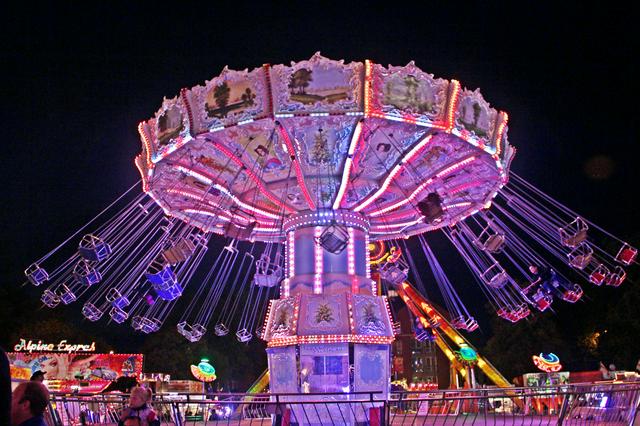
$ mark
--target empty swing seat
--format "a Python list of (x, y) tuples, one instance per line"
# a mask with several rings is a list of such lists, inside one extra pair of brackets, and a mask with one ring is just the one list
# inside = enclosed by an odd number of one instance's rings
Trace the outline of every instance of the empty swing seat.
[(104, 260), (110, 255), (112, 251), (109, 245), (100, 238), (91, 234), (86, 234), (81, 240), (78, 249), (78, 253), (86, 260), (94, 262), (98, 262)]
[(230, 222), (224, 227), (224, 235), (230, 238), (240, 240), (249, 240), (258, 221), (253, 220), (246, 225), (242, 225), (238, 223)]
[(46, 289), (43, 293), (40, 300), (44, 303), (47, 307), (52, 308), (56, 307), (59, 303), (60, 302), (60, 298), (52, 291), (48, 289)]
[(110, 309), (109, 315), (113, 321), (119, 324), (120, 324), (127, 320), (129, 316), (129, 314), (121, 308), (115, 306)]
[(469, 332), (475, 331), (479, 326), (477, 322), (473, 317), (470, 317), (466, 319), (463, 329)]
[(243, 329), (237, 331), (236, 333), (236, 337), (238, 341), (244, 343), (249, 342), (252, 338), (253, 337), (252, 333), (248, 331), (249, 330), (243, 328)]
[(593, 250), (590, 245), (585, 242), (583, 242), (578, 245), (567, 255), (568, 257), (570, 266), (571, 266), (577, 269), (582, 270), (591, 262), (593, 255)]
[(282, 279), (284, 275), (282, 266), (275, 262), (271, 262), (270, 257), (264, 253), (256, 263), (256, 272), (253, 279), (254, 284), (260, 287), (274, 287), (278, 285)]
[(61, 284), (56, 288), (55, 292), (58, 296), (60, 300), (63, 304), (67, 305), (77, 300), (77, 297), (73, 291), (65, 284)]
[(429, 341), (433, 341), (435, 340), (435, 336), (434, 331), (430, 328), (426, 328), (421, 329), (416, 329), (415, 334), (415, 339), (419, 341), (420, 342)]
[(45, 269), (40, 267), (36, 262), (27, 268), (24, 272), (29, 282), (35, 286), (39, 286), (40, 285), (49, 279), (49, 276)]
[(637, 255), (637, 249), (625, 243), (616, 256), (616, 261), (625, 265), (630, 265), (635, 259)]
[(479, 248), (484, 251), (492, 253), (497, 253), (501, 252), (506, 240), (504, 232), (495, 226), (491, 220), (488, 220), (486, 225), (477, 237), (473, 242)]
[(601, 264), (593, 270), (589, 276), (589, 281), (594, 284), (598, 286), (602, 285), (605, 281), (606, 277), (610, 274), (610, 270), (602, 264)]
[(481, 278), (489, 287), (496, 289), (501, 289), (508, 283), (509, 279), (508, 275), (501, 266), (496, 262), (488, 268), (482, 273)]
[(169, 246), (164, 250), (162, 254), (166, 262), (171, 265), (186, 261), (195, 251), (195, 244), (188, 238), (182, 238), (177, 241), (171, 242)]
[(583, 219), (578, 217), (573, 221), (564, 227), (559, 229), (560, 236), (561, 242), (564, 246), (572, 248), (577, 247), (580, 243), (584, 242), (587, 238), (588, 225)]
[(504, 244), (506, 240), (504, 235), (500, 234), (496, 234), (489, 237), (484, 244), (484, 250), (493, 253), (497, 253), (501, 251)]
[(610, 286), (617, 287), (623, 283), (626, 278), (626, 272), (619, 266), (614, 269), (614, 271), (608, 275), (605, 279), (605, 284)]
[(570, 289), (565, 290), (562, 297), (563, 300), (570, 303), (574, 303), (578, 301), (582, 296), (583, 295), (583, 291), (581, 287), (577, 284), (574, 284), (572, 288)]
[(532, 296), (532, 298), (537, 309), (542, 312), (543, 311), (550, 307), (553, 300), (553, 296), (546, 294), (543, 290), (539, 288)]
[(200, 340), (206, 332), (206, 328), (202, 325), (197, 323), (192, 326), (184, 321), (177, 324), (177, 328), (179, 333), (185, 337), (185, 338), (191, 342), (196, 342)]
[(123, 309), (130, 304), (128, 297), (122, 295), (119, 290), (115, 288), (111, 288), (108, 292), (105, 298), (112, 306), (118, 308)]
[(473, 331), (478, 328), (478, 322), (472, 317), (468, 317), (462, 316), (452, 319), (450, 322), (453, 327), (460, 330)]
[(136, 330), (138, 330), (146, 334), (158, 331), (160, 328), (161, 324), (158, 320), (140, 316), (135, 316), (132, 320), (132, 327)]
[(224, 336), (228, 334), (229, 333), (229, 329), (223, 323), (219, 323), (215, 325), (214, 329), (214, 333), (218, 336)]
[(91, 321), (97, 321), (103, 316), (104, 312), (95, 306), (94, 304), (88, 302), (83, 305), (82, 309), (82, 313), (85, 318)]
[(328, 252), (335, 254), (339, 254), (347, 247), (349, 239), (348, 231), (346, 227), (341, 225), (333, 224), (323, 230), (321, 234), (317, 239), (317, 244), (321, 245)]
[(145, 276), (151, 283), (158, 297), (168, 301), (174, 300), (182, 295), (183, 287), (177, 282), (177, 278), (170, 265), (164, 265), (160, 262), (154, 261), (150, 266)]
[(76, 281), (87, 286), (90, 286), (97, 283), (101, 281), (102, 277), (100, 273), (97, 269), (94, 263), (86, 260), (87, 259), (81, 259), (74, 267), (72, 274)]
[(398, 258), (395, 262), (391, 262), (387, 261), (381, 265), (378, 269), (379, 274), (382, 279), (394, 285), (399, 285), (406, 281), (408, 276), (409, 269), (402, 259)]

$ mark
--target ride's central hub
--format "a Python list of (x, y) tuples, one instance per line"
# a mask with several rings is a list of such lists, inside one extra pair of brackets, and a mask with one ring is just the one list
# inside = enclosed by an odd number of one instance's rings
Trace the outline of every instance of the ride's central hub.
[(290, 217), (284, 224), (286, 234), (286, 277), (282, 282), (281, 298), (271, 301), (265, 324), (264, 337), (268, 344), (271, 392), (319, 392), (386, 391), (388, 387), (389, 370), (389, 344), (394, 340), (387, 299), (378, 295), (377, 285), (370, 277), (368, 254), (368, 223), (363, 216), (345, 211), (319, 211)]

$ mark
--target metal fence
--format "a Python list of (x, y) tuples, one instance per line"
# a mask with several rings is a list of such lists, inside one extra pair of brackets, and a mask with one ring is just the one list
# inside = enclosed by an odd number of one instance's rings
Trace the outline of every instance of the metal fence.
[[(640, 396), (640, 383), (577, 385), (541, 388), (477, 389), (449, 391), (409, 392), (392, 393), (384, 400), (381, 393), (287, 394), (163, 394), (155, 396), (152, 405), (162, 425), (182, 426), (193, 425), (346, 425), (532, 425), (640, 425), (640, 416), (636, 419)], [(49, 422), (56, 426), (65, 425), (116, 425), (128, 401), (128, 395), (66, 395), (54, 394), (51, 401)]]

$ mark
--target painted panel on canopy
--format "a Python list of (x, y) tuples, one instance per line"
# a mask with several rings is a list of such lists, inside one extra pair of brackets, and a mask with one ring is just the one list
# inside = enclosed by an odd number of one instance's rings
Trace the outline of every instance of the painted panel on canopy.
[(192, 109), (194, 115), (195, 127), (199, 133), (212, 129), (230, 125), (247, 120), (256, 120), (268, 115), (270, 110), (269, 101), (269, 96), (264, 68), (257, 68), (248, 73), (247, 69), (239, 71), (231, 70), (226, 67), (219, 76), (205, 82), (205, 86), (197, 86), (192, 89), (189, 98), (193, 102)]
[(463, 138), (494, 148), (493, 135), (496, 129), (498, 114), (496, 110), (490, 107), (489, 103), (485, 101), (481, 94), (479, 89), (472, 91), (465, 89), (460, 93), (458, 107), (455, 113), (455, 122), (456, 128), (461, 134)]
[(277, 131), (270, 120), (260, 120), (260, 121), (240, 126), (236, 126), (216, 133), (218, 140), (236, 154), (250, 170), (266, 182), (271, 182), (286, 179), (289, 170), (290, 158), (283, 148)]
[(330, 177), (324, 176), (325, 177), (307, 179), (306, 184), (309, 190), (310, 195), (315, 203), (317, 208), (330, 208), (332, 205), (336, 195), (338, 192), (340, 184), (340, 177), (335, 175)]
[(343, 60), (337, 61), (326, 58), (317, 53), (308, 60), (292, 63), (291, 67), (276, 65), (271, 68), (271, 76), (273, 96), (276, 113), (315, 113), (319, 112), (334, 113), (341, 113), (362, 111), (361, 91), (363, 75), (363, 64), (359, 62), (354, 62), (345, 65)]
[(378, 119), (367, 119), (364, 128), (362, 146), (355, 156), (355, 166), (351, 176), (354, 182), (358, 179), (380, 179), (387, 175), (402, 156), (421, 140), (429, 130), (410, 124)]
[(149, 121), (149, 127), (152, 131), (153, 157), (156, 158), (164, 156), (170, 151), (185, 143), (185, 138), (189, 137), (189, 125), (187, 112), (186, 108), (179, 97), (171, 99), (164, 99), (162, 107), (156, 113), (154, 118)]
[(182, 164), (188, 162), (195, 170), (204, 170), (209, 177), (218, 183), (226, 185), (228, 187), (233, 184), (245, 184), (248, 179), (246, 173), (238, 173), (239, 167), (234, 163), (222, 152), (217, 148), (213, 141), (218, 142), (218, 134), (201, 136), (189, 146), (188, 153), (178, 152), (171, 156), (169, 160), (174, 159)]
[(421, 71), (412, 60), (406, 67), (390, 66), (386, 68), (376, 63), (373, 68), (373, 95), (371, 107), (375, 111), (398, 117), (411, 117), (422, 122), (431, 123), (442, 125), (446, 120), (447, 95), (449, 84), (447, 80), (439, 78), (435, 80), (433, 75)]
[(469, 144), (451, 135), (440, 133), (425, 149), (415, 160), (412, 164), (414, 173), (426, 179), (435, 175), (449, 166), (453, 165), (462, 159), (474, 153), (481, 154), (478, 150)]
[(308, 117), (310, 116), (283, 119), (281, 121), (297, 151), (297, 156), (305, 176), (324, 175), (328, 173), (341, 176), (342, 171), (355, 125), (358, 121), (354, 117), (342, 116)]
[[(298, 185), (297, 181), (293, 172), (292, 173), (288, 181), (286, 179), (269, 185), (268, 188), (273, 195), (278, 199), (283, 201), (283, 202), (294, 210), (303, 210), (308, 208), (307, 202), (305, 200), (301, 189)], [(277, 210), (281, 211), (281, 208)]]

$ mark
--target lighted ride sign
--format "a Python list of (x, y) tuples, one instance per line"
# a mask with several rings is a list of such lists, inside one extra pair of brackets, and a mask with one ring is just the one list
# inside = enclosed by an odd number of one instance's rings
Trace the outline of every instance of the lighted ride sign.
[(203, 382), (213, 382), (217, 377), (215, 373), (215, 369), (210, 363), (209, 365), (208, 359), (202, 359), (200, 363), (196, 366), (197, 365), (190, 365), (191, 372), (195, 378)]
[(478, 360), (478, 355), (476, 351), (472, 348), (468, 346), (461, 346), (459, 351), (455, 352), (457, 358), (461, 363), (472, 366), (476, 364)]
[(556, 372), (560, 371), (562, 368), (558, 356), (553, 353), (543, 354), (545, 353), (540, 353), (540, 355), (533, 355), (532, 358), (534, 363), (538, 369), (547, 373)]

